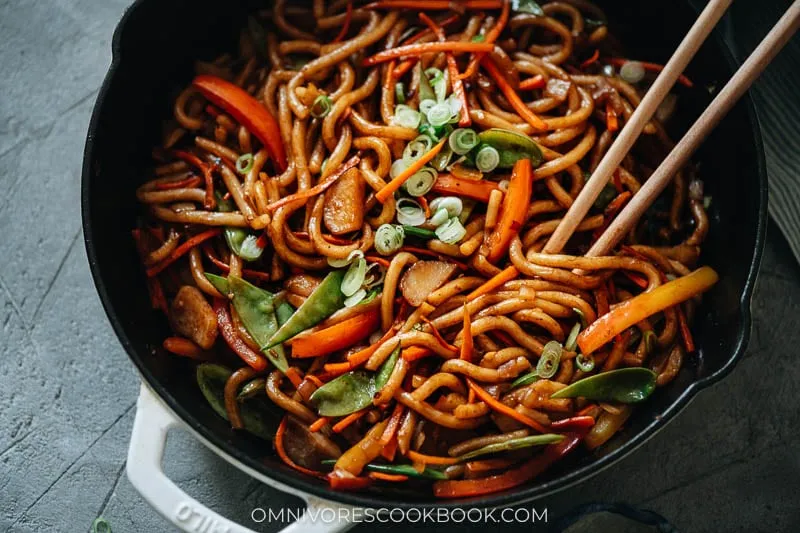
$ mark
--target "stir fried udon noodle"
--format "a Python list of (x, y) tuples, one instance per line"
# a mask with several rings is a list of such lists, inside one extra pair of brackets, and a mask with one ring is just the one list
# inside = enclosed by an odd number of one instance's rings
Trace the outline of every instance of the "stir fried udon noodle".
[[(701, 296), (717, 277), (708, 267), (695, 268), (708, 228), (708, 201), (692, 167), (679, 171), (666, 191), (613, 252), (598, 258), (583, 255), (673, 147), (665, 128), (678, 96), (669, 96), (560, 254), (542, 253), (543, 247), (661, 68), (624, 54), (609, 32), (604, 11), (585, 0), (546, 2), (384, 0), (367, 5), (357, 0), (298, 4), (277, 0), (270, 9), (253, 14), (241, 34), (237, 53), (195, 63), (197, 75), (176, 98), (162, 145), (154, 149), (155, 173), (136, 191), (144, 212), (134, 236), (146, 270), (152, 304), (167, 316), (174, 335), (163, 341), (166, 351), (193, 360), (200, 391), (230, 426), (270, 441), (286, 465), (346, 491), (397, 483), (430, 484), (436, 497), (453, 498), (489, 493), (524, 484), (577, 448), (597, 449), (623, 427), (636, 403), (675, 378), (694, 346), (689, 326)], [(691, 82), (683, 76), (674, 93), (691, 92)]]

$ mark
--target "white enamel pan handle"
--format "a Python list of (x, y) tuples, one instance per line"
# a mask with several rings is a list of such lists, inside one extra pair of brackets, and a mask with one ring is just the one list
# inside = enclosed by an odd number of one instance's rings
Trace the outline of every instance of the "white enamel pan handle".
[[(140, 391), (127, 460), (127, 474), (132, 484), (142, 496), (149, 503), (162, 515), (181, 530), (187, 532), (226, 533), (256, 533), (220, 515), (188, 495), (165, 475), (162, 466), (167, 434), (170, 429), (184, 426), (161, 402), (143, 382)], [(322, 500), (307, 494), (292, 490), (287, 491), (305, 500), (308, 508), (302, 519), (284, 528), (280, 533), (336, 533), (344, 531), (353, 526), (352, 522), (340, 519), (343, 515), (352, 517), (352, 513), (339, 513), (345, 506)]]

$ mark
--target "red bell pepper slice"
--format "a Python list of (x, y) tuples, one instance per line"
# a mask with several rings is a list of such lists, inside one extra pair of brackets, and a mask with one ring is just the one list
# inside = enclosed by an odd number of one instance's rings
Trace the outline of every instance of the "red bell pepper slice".
[(561, 432), (562, 431), (582, 431), (587, 430), (595, 424), (595, 419), (591, 416), (576, 416), (569, 418), (555, 421), (550, 424), (550, 428), (555, 431)]
[(228, 301), (221, 298), (214, 298), (212, 306), (217, 318), (218, 328), (224, 339), (231, 349), (246, 363), (252, 368), (257, 371), (262, 371), (266, 369), (267, 365), (267, 361), (264, 356), (252, 350), (238, 335), (235, 330), (228, 308)]
[(281, 137), (279, 126), (275, 119), (262, 104), (241, 88), (227, 81), (213, 75), (199, 75), (193, 80), (193, 84), (205, 98), (228, 113), (260, 140), (267, 149), (278, 170), (283, 173), (287, 166), (286, 154)]

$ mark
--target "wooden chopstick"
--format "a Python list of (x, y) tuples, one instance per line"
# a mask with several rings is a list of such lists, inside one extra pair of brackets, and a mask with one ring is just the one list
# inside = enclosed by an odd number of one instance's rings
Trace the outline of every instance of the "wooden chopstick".
[(545, 253), (559, 253), (584, 218), (598, 196), (633, 145), (644, 128), (697, 51), (730, 5), (733, 0), (711, 0), (702, 12), (631, 116), (570, 208), (563, 218), (543, 249)]
[(648, 179), (634, 197), (609, 226), (588, 252), (587, 256), (607, 255), (629, 231), (670, 182), (675, 173), (688, 162), (689, 158), (711, 131), (728, 112), (800, 27), (800, 0), (795, 0), (786, 12), (718, 94), (685, 135)]

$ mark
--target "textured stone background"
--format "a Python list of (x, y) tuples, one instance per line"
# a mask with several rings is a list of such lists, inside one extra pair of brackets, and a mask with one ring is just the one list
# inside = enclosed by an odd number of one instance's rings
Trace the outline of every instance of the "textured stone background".
[[(105, 515), (116, 533), (173, 530), (137, 494), (123, 473), (138, 386), (138, 376), (110, 330), (90, 278), (80, 231), (79, 185), (82, 150), (92, 105), (110, 59), (110, 38), (128, 0), (0, 0), (0, 191), (0, 263), (0, 531), (86, 532), (95, 516)], [(729, 378), (699, 396), (674, 423), (627, 459), (561, 498), (551, 501), (551, 516), (570, 505), (591, 500), (624, 501), (658, 510), (685, 532), (800, 531), (800, 443), (797, 393), (800, 375), (797, 359), (800, 271), (777, 228), (770, 226), (765, 259), (753, 304), (754, 320), (752, 340), (746, 356)], [(231, 467), (181, 431), (172, 433), (165, 461), (167, 474), (189, 493), (224, 514), (248, 524), (251, 508), (300, 503), (263, 486)], [(610, 519), (596, 518), (569, 531), (640, 531)], [(735, 17), (737, 31), (753, 30), (746, 12)], [(772, 69), (797, 68), (796, 57), (783, 59)], [(399, 532), (412, 527), (398, 524), (381, 528)], [(733, 8), (744, 11), (757, 2), (739, 2)], [(529, 524), (509, 530), (532, 531)]]

